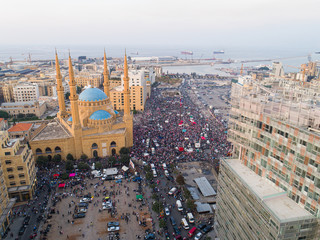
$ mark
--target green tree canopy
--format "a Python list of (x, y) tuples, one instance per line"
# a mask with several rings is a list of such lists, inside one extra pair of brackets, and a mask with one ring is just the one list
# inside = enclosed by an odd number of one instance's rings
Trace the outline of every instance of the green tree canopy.
[(69, 153), (68, 153), (66, 157), (67, 160), (73, 161), (74, 159), (73, 155)]
[(194, 203), (195, 201), (191, 199), (187, 199), (186, 204), (187, 208), (188, 208), (192, 211), (196, 209), (196, 204)]
[(120, 154), (122, 155), (129, 154), (130, 153), (129, 148), (123, 147), (120, 149)]
[(9, 114), (7, 112), (0, 110), (0, 118), (3, 118), (8, 119), (9, 118)]
[(108, 159), (108, 163), (112, 165), (114, 165), (116, 162), (116, 158), (114, 156), (110, 156)]
[(163, 205), (158, 201), (155, 201), (152, 206), (152, 210), (157, 213), (159, 214), (163, 209)]
[(65, 167), (67, 171), (71, 171), (75, 168), (74, 167), (73, 165), (74, 165), (73, 161), (69, 160), (67, 160), (66, 163)]
[(165, 228), (167, 225), (165, 218), (163, 218), (159, 220), (159, 227), (161, 228)]
[(37, 165), (40, 166), (46, 166), (48, 163), (48, 157), (46, 156), (39, 156), (36, 161)]
[(123, 156), (122, 154), (120, 160), (123, 165), (129, 165), (130, 160), (130, 156), (128, 154), (124, 154)]
[(89, 159), (88, 158), (88, 156), (87, 155), (83, 153), (80, 158), (83, 160)]
[(77, 169), (84, 170), (89, 170), (90, 168), (90, 167), (87, 163), (81, 162), (79, 162), (77, 166), (79, 168)]
[(96, 162), (95, 165), (95, 169), (100, 170), (102, 169), (102, 165), (101, 162)]
[(153, 180), (153, 174), (151, 172), (147, 172), (146, 175), (146, 179), (149, 181)]
[(55, 154), (52, 160), (53, 162), (58, 163), (61, 161), (61, 155), (60, 154), (56, 154), (56, 156)]

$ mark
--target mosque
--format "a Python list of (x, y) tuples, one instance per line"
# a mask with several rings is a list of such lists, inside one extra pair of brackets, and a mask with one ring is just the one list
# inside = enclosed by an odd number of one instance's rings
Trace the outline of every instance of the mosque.
[(133, 118), (130, 109), (130, 96), (127, 57), (125, 54), (124, 63), (124, 90), (123, 94), (124, 108), (123, 114), (114, 110), (110, 101), (110, 90), (109, 75), (106, 57), (106, 53), (104, 53), (104, 84), (103, 82), (104, 91), (97, 88), (87, 88), (78, 95), (76, 92), (76, 86), (71, 58), (69, 55), (69, 71), (70, 101), (71, 109), (67, 111), (64, 96), (64, 89), (62, 85), (62, 77), (57, 52), (56, 54), (56, 69), (57, 91), (59, 106), (59, 111), (55, 119), (45, 124), (35, 131), (29, 143), (35, 156), (48, 156), (49, 161), (55, 155), (59, 154), (64, 160), (69, 153), (78, 160), (83, 153), (90, 158), (95, 157), (103, 157), (117, 154), (122, 147), (131, 147), (133, 144)]

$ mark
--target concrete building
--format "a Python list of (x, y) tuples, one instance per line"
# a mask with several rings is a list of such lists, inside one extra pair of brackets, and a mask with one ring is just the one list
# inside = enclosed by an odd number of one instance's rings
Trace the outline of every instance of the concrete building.
[(299, 81), (273, 78), (264, 79), (260, 81), (254, 80), (250, 77), (240, 77), (237, 81), (233, 81), (231, 95), (232, 108), (230, 112), (228, 139), (233, 145), (232, 159), (222, 161), (220, 170), (216, 222), (216, 229), (220, 239), (318, 239), (319, 235), (320, 197), (320, 100), (319, 82), (315, 81), (303, 84)]
[[(130, 96), (130, 110), (136, 110), (143, 111), (144, 109), (145, 103), (147, 99), (151, 94), (151, 84), (155, 82), (155, 76), (154, 71), (151, 67), (150, 69), (132, 70), (129, 71), (129, 76)], [(121, 85), (113, 88), (110, 92), (112, 106), (117, 110), (122, 110), (124, 105), (123, 96), (123, 92), (122, 94), (124, 84), (123, 79), (122, 75)]]
[(3, 118), (0, 118), (0, 131), (3, 131), (8, 129), (8, 121)]
[(19, 139), (21, 140), (26, 139), (27, 142), (29, 140), (31, 136), (31, 132), (33, 125), (32, 123), (18, 123), (8, 129), (9, 138), (12, 139)]
[(15, 102), (23, 102), (38, 101), (39, 97), (39, 89), (38, 84), (33, 83), (29, 83), (25, 82), (27, 83), (21, 83), (13, 87), (13, 91), (14, 97)]
[(272, 69), (272, 73), (274, 77), (283, 77), (284, 75), (284, 70), (282, 64), (283, 63), (277, 62), (273, 62)]
[(25, 115), (29, 114), (33, 114), (37, 116), (37, 117), (41, 117), (45, 112), (47, 108), (45, 102), (31, 101), (29, 102), (20, 102), (6, 103), (2, 103), (0, 109), (7, 112), (12, 116), (16, 116), (20, 114), (24, 114)]
[(130, 112), (129, 99), (130, 98), (127, 60), (125, 55), (124, 100), (125, 105), (123, 115), (115, 111), (110, 103), (109, 94), (109, 79), (106, 58), (104, 54), (104, 92), (97, 88), (88, 88), (81, 92), (79, 96), (76, 92), (76, 85), (71, 58), (69, 56), (69, 75), (70, 97), (69, 97), (71, 109), (67, 112), (64, 97), (64, 89), (62, 85), (62, 78), (59, 65), (58, 56), (56, 55), (57, 88), (59, 107), (59, 112), (56, 119), (48, 123), (35, 134), (34, 133), (30, 141), (30, 145), (35, 155), (40, 156), (47, 156), (50, 160), (54, 154), (59, 154), (64, 160), (68, 154), (72, 154), (76, 159), (80, 158), (83, 153), (90, 157), (103, 157), (117, 154), (122, 147), (131, 147), (133, 144), (133, 118)]
[(2, 90), (3, 94), (4, 102), (14, 102), (13, 87), (16, 84), (10, 83), (12, 84), (3, 84), (2, 86)]
[(23, 201), (27, 201), (32, 198), (35, 189), (36, 179), (36, 171), (34, 158), (31, 150), (29, 149), (27, 144), (22, 144), (18, 139), (14, 139), (10, 140), (8, 132), (2, 131), (0, 134), (0, 154), (1, 164), (3, 172), (4, 178), (4, 182), (7, 188), (9, 198), (16, 198), (17, 202)]

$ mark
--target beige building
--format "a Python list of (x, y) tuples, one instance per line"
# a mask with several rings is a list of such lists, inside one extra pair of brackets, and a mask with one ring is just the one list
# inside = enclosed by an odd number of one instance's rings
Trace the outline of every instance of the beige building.
[(13, 87), (13, 91), (14, 97), (15, 102), (23, 102), (38, 101), (39, 97), (39, 89), (38, 84), (25, 82), (23, 83), (21, 83)]
[(16, 84), (12, 83), (9, 83), (11, 84), (4, 84), (2, 87), (3, 97), (5, 102), (14, 102), (13, 86)]
[(35, 163), (32, 151), (29, 149), (27, 144), (23, 144), (17, 139), (10, 140), (8, 132), (2, 131), (0, 134), (1, 143), (0, 141), (0, 154), (1, 164), (5, 181), (4, 181), (8, 191), (9, 198), (16, 198), (17, 202), (23, 201), (27, 201), (32, 198), (35, 189), (36, 179), (36, 172)]
[(131, 147), (133, 144), (133, 118), (130, 112), (129, 99), (129, 83), (127, 67), (127, 60), (125, 56), (124, 98), (125, 106), (123, 115), (114, 110), (109, 98), (110, 94), (110, 87), (108, 69), (105, 55), (104, 57), (104, 92), (97, 88), (86, 88), (79, 96), (76, 92), (76, 84), (73, 71), (71, 56), (69, 59), (70, 111), (67, 111), (64, 99), (64, 89), (62, 85), (62, 79), (57, 54), (56, 57), (57, 87), (59, 106), (59, 112), (57, 118), (50, 122), (43, 128), (33, 135), (30, 141), (30, 145), (33, 151), (36, 156), (48, 156), (49, 160), (56, 154), (60, 154), (63, 160), (68, 154), (72, 154), (74, 158), (79, 159), (82, 154), (86, 154), (89, 158), (96, 157), (103, 157), (117, 154), (122, 147)]
[[(155, 75), (153, 69), (130, 70), (129, 73), (130, 99), (130, 109), (133, 110), (143, 111), (147, 98), (150, 97), (151, 91), (151, 85), (155, 80)], [(124, 103), (123, 96), (123, 75), (122, 78), (121, 85), (113, 88), (110, 92), (111, 100), (112, 106), (113, 104), (114, 109), (119, 110), (123, 110)]]
[(20, 102), (6, 103), (2, 103), (0, 109), (7, 112), (12, 116), (16, 116), (19, 114), (25, 114), (25, 115), (29, 114), (33, 114), (37, 116), (37, 117), (41, 117), (45, 112), (47, 108), (45, 102), (42, 102), (33, 101), (29, 102)]
[(24, 138), (27, 142), (30, 139), (31, 135), (31, 133), (33, 125), (32, 123), (18, 123), (8, 129), (9, 138), (12, 139), (18, 139), (23, 140)]

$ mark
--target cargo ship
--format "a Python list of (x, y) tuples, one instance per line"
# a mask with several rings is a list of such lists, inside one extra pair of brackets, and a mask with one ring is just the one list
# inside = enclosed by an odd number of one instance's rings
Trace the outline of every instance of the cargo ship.
[(220, 50), (218, 51), (214, 51), (213, 54), (224, 54), (225, 53), (224, 50)]
[(193, 52), (191, 51), (182, 51), (181, 54), (186, 55), (193, 55)]

